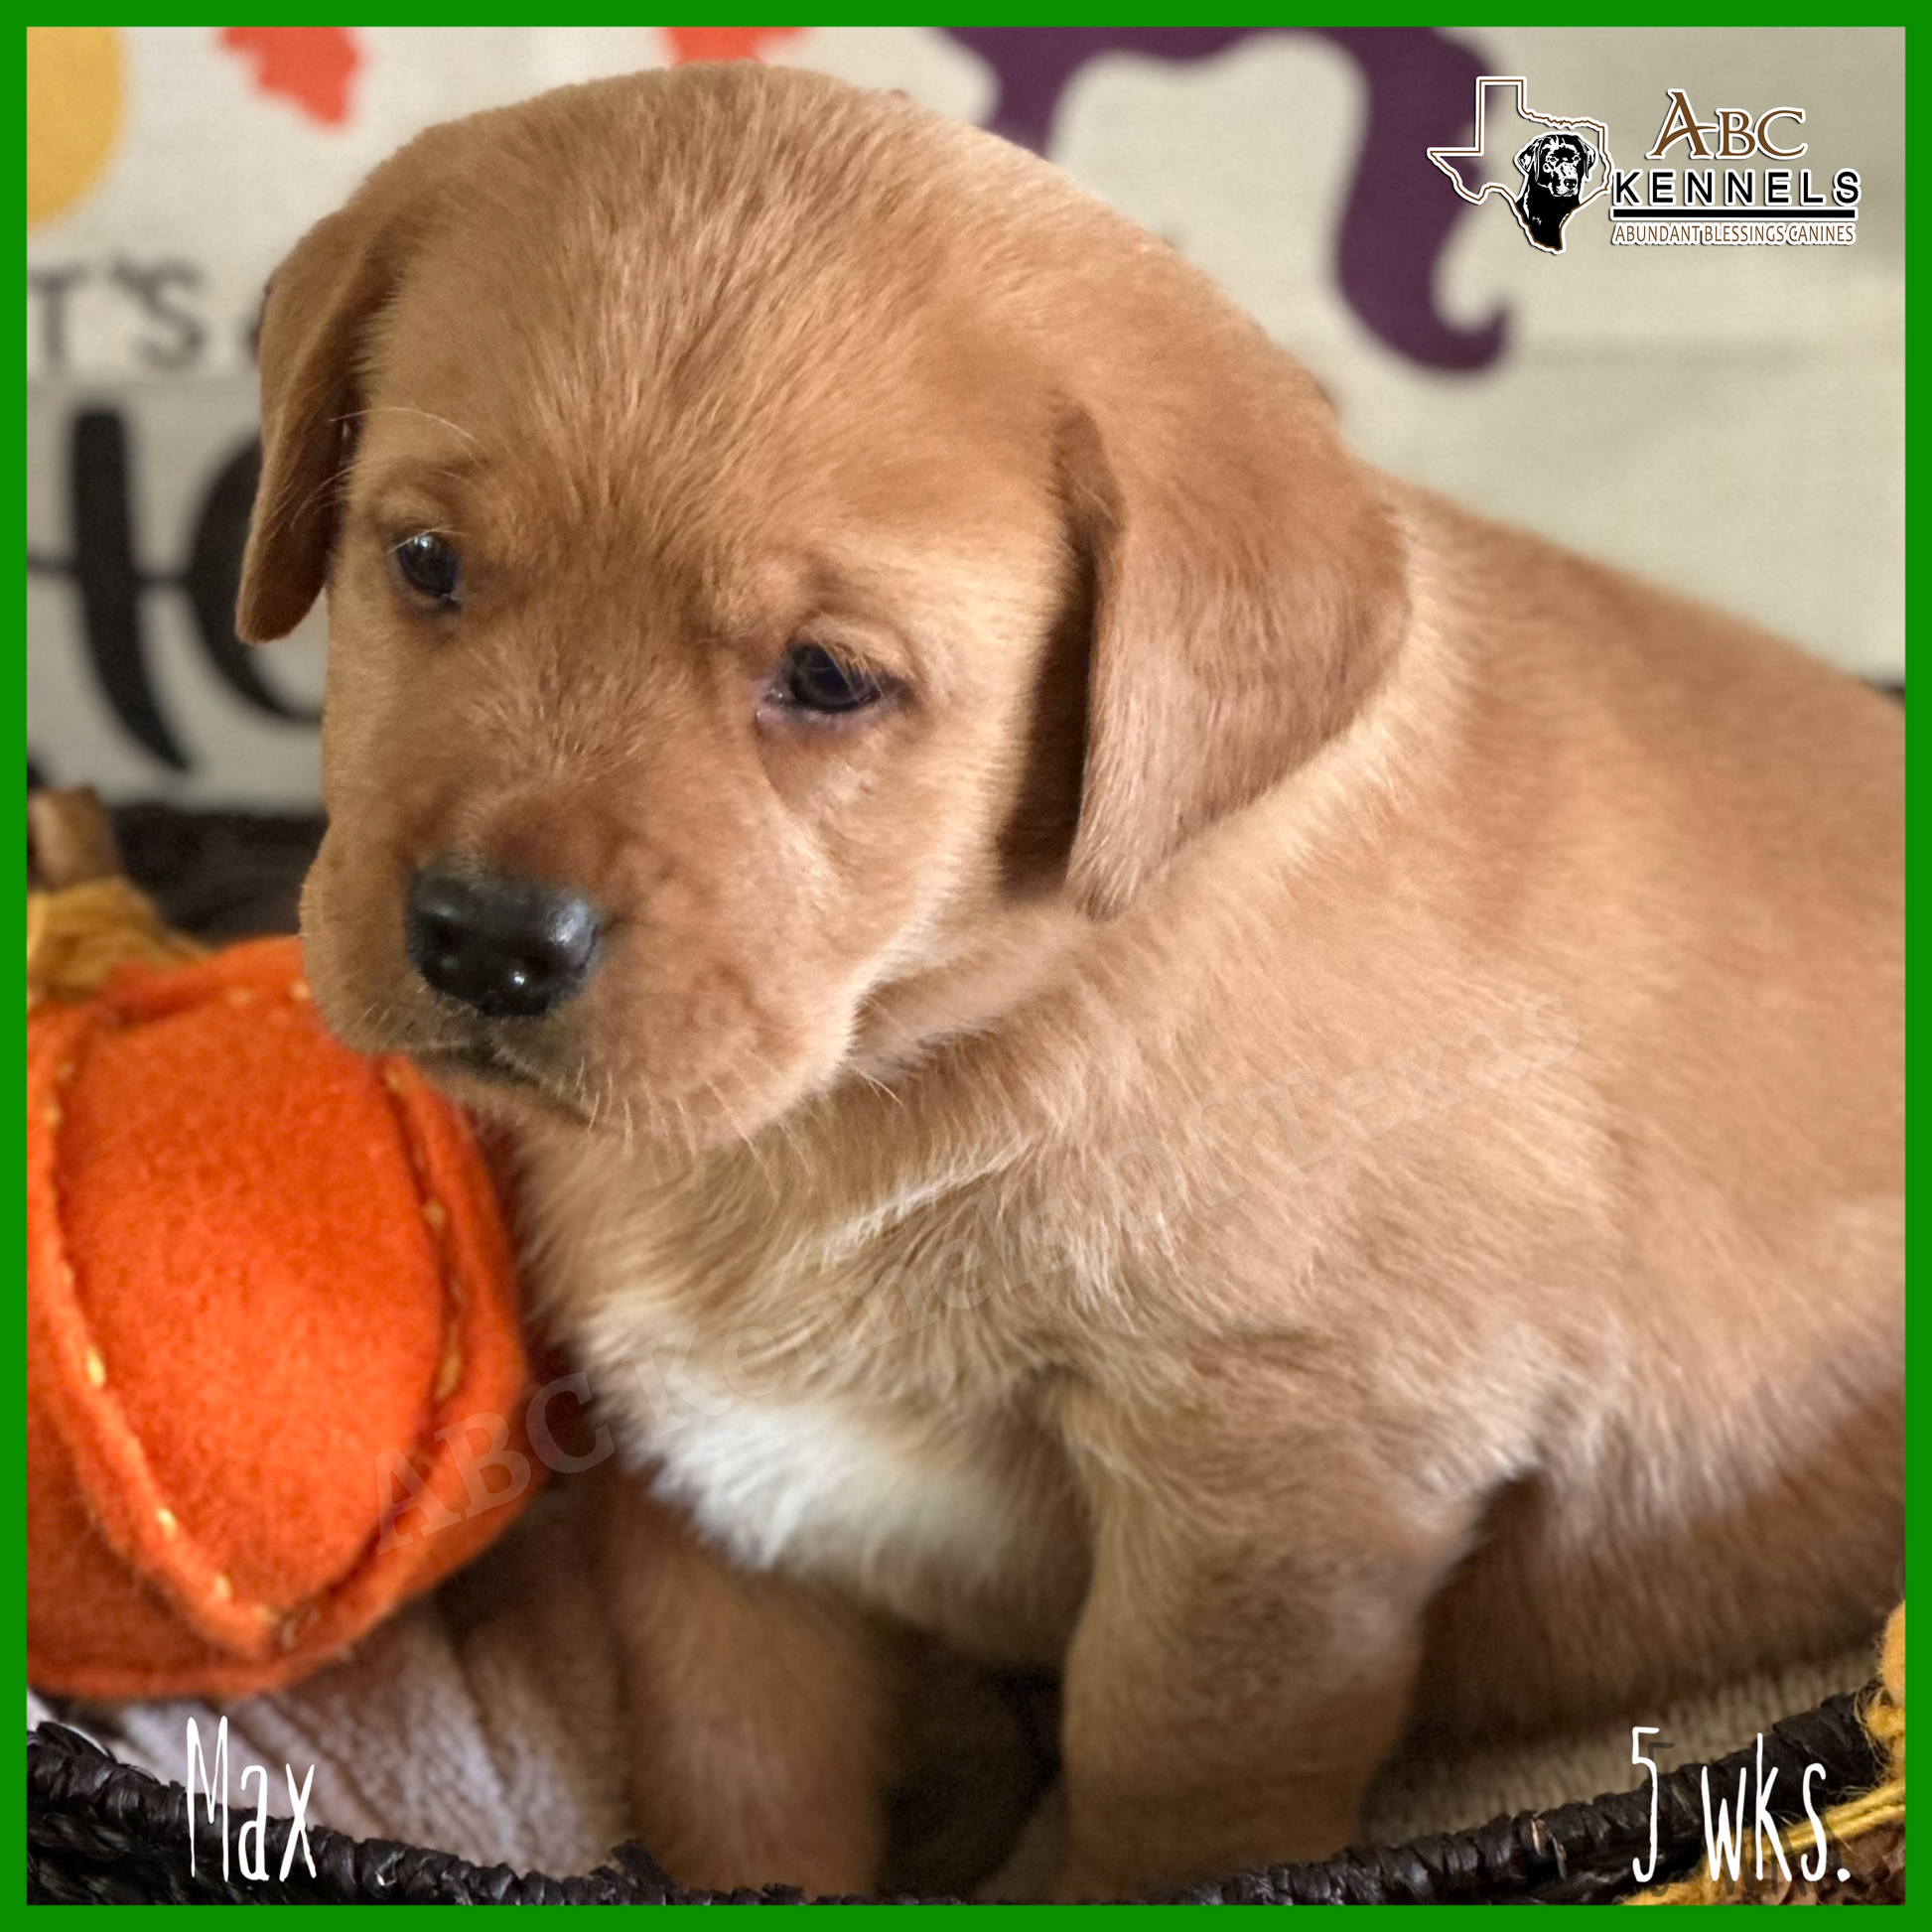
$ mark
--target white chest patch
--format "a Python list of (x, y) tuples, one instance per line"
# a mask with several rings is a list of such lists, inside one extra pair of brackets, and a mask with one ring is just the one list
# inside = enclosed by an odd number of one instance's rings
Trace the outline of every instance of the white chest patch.
[(742, 1564), (815, 1576), (895, 1598), (937, 1586), (972, 1597), (997, 1587), (1002, 1574), (1024, 1558), (1026, 1497), (996, 1459), (940, 1446), (922, 1432), (915, 1443), (861, 1412), (830, 1402), (741, 1403), (720, 1397), (714, 1414), (686, 1413), (675, 1429), (648, 1437), (644, 1450), (659, 1466), (656, 1489), (681, 1505)]

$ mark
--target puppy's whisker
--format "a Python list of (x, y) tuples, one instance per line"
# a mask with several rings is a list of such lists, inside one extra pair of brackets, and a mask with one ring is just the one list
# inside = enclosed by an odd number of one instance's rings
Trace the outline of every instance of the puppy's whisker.
[(687, 1157), (696, 1159), (696, 1138), (691, 1127), (686, 1101), (680, 1096), (676, 1096), (671, 1103), (675, 1113), (678, 1138)]
[(372, 405), (357, 413), (362, 416), (378, 412), (408, 414), (439, 424), (466, 440), (471, 446), (481, 452), (486, 448), (482, 438), (446, 417), (431, 411), (410, 405), (392, 404)]
[[(348, 475), (352, 466), (351, 458), (340, 464), (319, 483), (308, 490), (298, 502), (290, 503), (288, 485), (278, 496), (270, 515), (277, 521), (298, 522), (306, 518), (317, 503), (336, 493)], [(290, 485), (296, 481), (291, 477)]]
[(863, 1082), (875, 1092), (902, 1108), (904, 1104), (902, 1097), (891, 1087), (860, 1068), (852, 1069)]
[[(719, 1107), (725, 1114), (734, 1133), (756, 1164), (763, 1180), (775, 1197), (780, 1190), (767, 1159), (767, 1151), (757, 1135), (748, 1130), (716, 1081), (708, 1080), (705, 1085)], [(797, 1151), (801, 1145), (796, 1130), (782, 1114), (771, 1124), (782, 1136), (790, 1150)]]

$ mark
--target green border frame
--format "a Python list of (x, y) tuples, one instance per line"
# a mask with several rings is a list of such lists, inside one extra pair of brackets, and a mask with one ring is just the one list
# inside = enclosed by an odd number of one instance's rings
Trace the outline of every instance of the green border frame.
[[(1617, 20), (1570, 19), (1561, 26), (1750, 28), (1764, 26), (1898, 27), (1906, 31), (1906, 151), (1932, 151), (1909, 81), (1913, 40), (1908, 24), (1898, 17), (1858, 17), (1826, 22), (1802, 7), (1705, 7), (1688, 17), (1652, 7)], [(1461, 26), (1477, 34), (1486, 26), (1550, 26), (1547, 11), (1518, 6), (1488, 11), (1477, 22), (1434, 8), (1341, 4), (1317, 11), (1224, 7), (1212, 16), (1218, 24), (1286, 27), (1307, 24)], [(1911, 265), (1926, 218), (1924, 199), (1914, 195), (1906, 208), (1907, 285), (1906, 363), (1907, 639), (1922, 599), (1918, 563), (1925, 547), (1915, 534), (1910, 510), (1926, 407), (1915, 375), (1924, 329), (1911, 306)], [(1005, 1927), (1065, 1923), (1070, 1915), (1089, 1925), (1097, 1916), (1137, 1920), (1220, 1909), (1206, 1906), (1067, 1905), (854, 1906), (811, 1906), (815, 1918), (925, 1910), (968, 1916), (995, 1915)], [(0, 1497), (0, 1589), (4, 1589), (4, 1621), (19, 1656), (25, 1652), (24, 1488), (16, 1481)], [(977, 15), (973, 25), (1079, 25), (1173, 24), (1162, 11), (1132, 8), (1085, 15), (1056, 14), (1049, 20)], [(1908, 760), (1908, 962), (1915, 950), (1916, 858), (1922, 787), (1914, 782)], [(25, 744), (25, 607), (16, 607), (16, 674), (0, 692), (0, 711), (15, 716)], [(461, 26), (526, 24), (516, 13), (439, 9), (413, 11), (406, 24)], [(911, 25), (894, 11), (843, 11), (834, 19), (773, 11), (768, 21), (804, 25)], [(0, 1284), (19, 1369), (24, 1374), (24, 1278), (9, 1273)], [(173, 25), (203, 27), (239, 23), (223, 19), (185, 21), (167, 10), (129, 10), (85, 23), (117, 26)], [(11, 1191), (4, 1197), (9, 1229), (0, 1236), (0, 1251), (23, 1254), (24, 1197)], [(259, 1916), (288, 1916), (313, 1924), (318, 1913), (340, 1915), (360, 1908), (264, 1905), (240, 1908)], [(1925, 1508), (1908, 1508), (1907, 1571), (1914, 1572), (1929, 1533)], [(1914, 1318), (1908, 1287), (1907, 1341), (1908, 1390), (1921, 1379), (1922, 1324)], [(1926, 1439), (1922, 1419), (1908, 1401), (1908, 1477), (1914, 1489)], [(12, 1115), (0, 1143), (0, 1158), (22, 1172), (25, 1121)], [(635, 17), (585, 10), (558, 25), (636, 25)], [(24, 1077), (24, 1032), (5, 1043), (16, 1094)], [(1918, 1031), (1908, 1025), (1908, 1092), (1925, 1057)], [(15, 43), (12, 97), (25, 104), (24, 42)], [(16, 472), (8, 487), (19, 528), (25, 517), (25, 473)], [(297, 15), (303, 23), (364, 25), (362, 17), (310, 12)], [(25, 1834), (24, 1768), (17, 1775), (15, 1813)], [(1438, 1913), (1462, 1914), (1500, 1909), (1481, 1905), (1446, 1905), (1429, 1908)], [(24, 440), (24, 397), (13, 406), (16, 449)], [(1908, 1134), (1907, 1208), (1916, 1199)], [(703, 25), (705, 9), (691, 7), (685, 19)], [(222, 1909), (199, 1906), (166, 1908), (199, 1912)], [(724, 9), (719, 25), (734, 21), (733, 10)], [(25, 850), (24, 802), (18, 832)], [(112, 1913), (156, 1908), (106, 1907)]]

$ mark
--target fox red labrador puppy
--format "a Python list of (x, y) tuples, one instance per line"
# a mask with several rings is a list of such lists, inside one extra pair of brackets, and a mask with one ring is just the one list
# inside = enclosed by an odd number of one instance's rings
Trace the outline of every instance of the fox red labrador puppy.
[(601, 81), (429, 131), (305, 238), (273, 281), (262, 338), (265, 461), (239, 625), (272, 638), (328, 594), (327, 839), (304, 899), (306, 953), (321, 1011), (355, 1046), (401, 1052), (515, 1127), (534, 1300), (577, 1352), (631, 1457), (611, 1587), (633, 1634), (638, 1828), (681, 1879), (863, 1888), (877, 1879), (910, 1630), (969, 1658), (1061, 1673), (1065, 1897), (1120, 1893), (1338, 1849), (1375, 1765), (1408, 1727), (1486, 1735), (1637, 1708), (1720, 1674), (1857, 1639), (1901, 1587), (1901, 717), (1893, 705), (1758, 630), (1468, 514), (1358, 462), (1305, 370), (1186, 263), (1031, 155), (897, 98), (744, 65)]

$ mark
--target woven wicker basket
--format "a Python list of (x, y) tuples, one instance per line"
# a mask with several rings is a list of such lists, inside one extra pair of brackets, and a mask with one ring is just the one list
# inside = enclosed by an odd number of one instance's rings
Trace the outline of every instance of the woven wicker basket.
[[(674, 1885), (639, 1847), (620, 1848), (610, 1865), (567, 1879), (484, 1866), (424, 1849), (310, 1830), (314, 1877), (299, 1855), (285, 1883), (239, 1878), (238, 1846), (224, 1863), (221, 1827), (197, 1815), (195, 1875), (189, 1873), (187, 1793), (117, 1760), (71, 1729), (46, 1723), (28, 1740), (28, 1889), (30, 1901), (76, 1903), (796, 1903), (802, 1894), (783, 1885), (728, 1894), (685, 1892)], [(1636, 1891), (1632, 1861), (1648, 1861), (1651, 1795), (1648, 1788), (1495, 1821), (1475, 1831), (1424, 1838), (1398, 1848), (1355, 1851), (1323, 1863), (1278, 1866), (1197, 1888), (1183, 1897), (1204, 1903), (1601, 1902)], [(1847, 1694), (1784, 1722), (1764, 1735), (1764, 1769), (1793, 1803), (1770, 1808), (1783, 1821), (1803, 1817), (1795, 1799), (1806, 1764), (1825, 1766), (1824, 1786), (1813, 1785), (1814, 1802), (1831, 1805), (1870, 1787), (1881, 1768), (1860, 1719), (1860, 1699)], [(1701, 1769), (1693, 1765), (1663, 1777), (1658, 1794), (1658, 1882), (1688, 1873), (1705, 1854)], [(1711, 1764), (1713, 1785), (1731, 1790), (1756, 1757), (1748, 1748)], [(265, 1866), (278, 1870), (289, 1827), (271, 1819), (266, 1832)], [(251, 1813), (230, 1819), (235, 1836)]]

